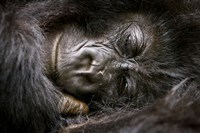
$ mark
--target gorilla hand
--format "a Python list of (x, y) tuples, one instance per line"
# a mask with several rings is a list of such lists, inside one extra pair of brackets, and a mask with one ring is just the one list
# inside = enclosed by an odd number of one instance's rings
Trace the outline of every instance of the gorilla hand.
[(67, 114), (71, 115), (80, 114), (87, 114), (89, 111), (89, 109), (87, 105), (83, 102), (69, 95), (65, 94), (63, 98), (61, 98), (59, 105), (59, 109), (62, 114)]

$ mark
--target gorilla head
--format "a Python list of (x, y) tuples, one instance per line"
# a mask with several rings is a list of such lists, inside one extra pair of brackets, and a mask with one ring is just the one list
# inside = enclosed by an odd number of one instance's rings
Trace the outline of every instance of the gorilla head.
[(175, 36), (172, 31), (173, 26), (166, 20), (164, 23), (161, 18), (155, 20), (155, 16), (136, 13), (129, 13), (123, 14), (123, 13), (119, 15), (117, 19), (109, 20), (109, 27), (105, 28), (103, 32), (97, 35), (83, 29), (83, 28), (73, 24), (66, 26), (63, 32), (57, 34), (51, 41), (53, 44), (51, 58), (51, 71), (56, 73), (57, 77), (56, 82), (59, 86), (69, 93), (77, 97), (85, 99), (93, 99), (115, 105), (129, 101), (132, 101), (133, 106), (142, 106), (151, 103), (157, 98), (163, 96), (164, 93), (189, 75), (186, 74), (191, 74), (190, 71), (182, 71), (185, 67), (181, 63), (182, 57), (179, 57), (179, 53), (184, 49), (183, 45), (181, 49), (174, 41)]

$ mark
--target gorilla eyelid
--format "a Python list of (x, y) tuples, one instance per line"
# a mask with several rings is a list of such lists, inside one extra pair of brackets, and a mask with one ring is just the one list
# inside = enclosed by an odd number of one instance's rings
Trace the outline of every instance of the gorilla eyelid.
[(123, 50), (124, 54), (124, 57), (129, 57), (131, 53), (130, 48), (129, 50), (129, 45), (131, 45), (130, 42), (130, 35), (131, 37), (130, 33), (126, 38), (124, 45), (124, 52)]

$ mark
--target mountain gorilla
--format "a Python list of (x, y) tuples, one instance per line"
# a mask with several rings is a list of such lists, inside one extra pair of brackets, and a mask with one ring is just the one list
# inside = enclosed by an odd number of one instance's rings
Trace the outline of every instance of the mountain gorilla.
[[(180, 132), (198, 132), (200, 123), (199, 115), (200, 109), (200, 94), (199, 90), (200, 62), (200, 33), (200, 19), (199, 10), (200, 2), (197, 0), (190, 1), (186, 0), (181, 1), (175, 0), (152, 1), (146, 0), (98, 0), (94, 1), (86, 0), (55, 0), (25, 1), (18, 2), (10, 0), (0, 3), (0, 55), (1, 59), (0, 64), (0, 132), (45, 132), (56, 131), (64, 122), (68, 125), (57, 132)], [(86, 117), (78, 114), (88, 114), (88, 106), (90, 110), (90, 114)], [(62, 117), (67, 117), (64, 121)], [(75, 114), (79, 116), (70, 116)]]

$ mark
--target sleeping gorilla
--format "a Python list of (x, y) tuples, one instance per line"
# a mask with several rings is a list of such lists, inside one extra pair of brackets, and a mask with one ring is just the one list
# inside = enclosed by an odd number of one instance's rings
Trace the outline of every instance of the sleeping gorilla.
[[(60, 127), (62, 112), (66, 115), (67, 127), (62, 129), (60, 132), (198, 132), (200, 123), (199, 122), (199, 81), (200, 72), (199, 74), (200, 51), (199, 47), (200, 37), (199, 30), (200, 26), (199, 19), (199, 9), (200, 3), (196, 0), (191, 1), (185, 0), (181, 1), (175, 0), (152, 1), (144, 0), (139, 1), (127, 0), (98, 0), (94, 1), (86, 0), (51, 0), (29, 1), (17, 2), (13, 4), (13, 0), (9, 0), (4, 2), (0, 3), (0, 51), (0, 55), (1, 59), (0, 64), (0, 132), (47, 132), (55, 130)], [(91, 114), (86, 117), (70, 117), (69, 114), (85, 114), (88, 110), (84, 102), (88, 104)], [(76, 100), (80, 98), (83, 102)], [(70, 96), (73, 95), (76, 99)]]
[[(199, 8), (200, 2), (196, 1), (177, 1), (163, 1), (163, 3), (153, 1), (149, 4), (144, 2), (140, 4), (143, 6), (137, 10), (133, 7), (129, 10), (118, 13), (116, 18), (110, 19), (106, 24), (110, 26), (105, 28), (103, 32), (97, 35), (93, 35), (95, 28), (90, 31), (85, 31), (75, 25), (66, 25), (64, 32), (55, 36), (54, 41), (53, 55), (52, 63), (53, 69), (57, 74), (56, 83), (67, 92), (89, 103), (90, 109), (97, 111), (84, 121), (81, 117), (76, 118), (79, 122), (68, 120), (71, 125), (66, 128), (63, 132), (114, 132), (112, 133), (121, 132), (153, 132), (198, 132), (200, 124), (199, 121), (200, 104), (199, 81), (199, 65), (200, 61), (199, 46), (199, 30), (200, 26), (199, 19)], [(154, 104), (156, 99), (160, 99)]]

